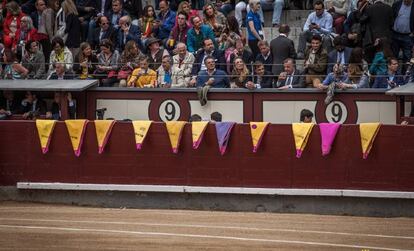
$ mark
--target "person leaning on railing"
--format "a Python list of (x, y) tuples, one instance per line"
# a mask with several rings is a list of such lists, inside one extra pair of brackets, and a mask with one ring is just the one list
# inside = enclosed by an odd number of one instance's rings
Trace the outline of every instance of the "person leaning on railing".
[(157, 73), (153, 70), (149, 68), (149, 64), (147, 56), (140, 58), (139, 68), (135, 69), (132, 73), (127, 82), (127, 86), (130, 87), (148, 88), (152, 88), (156, 87)]
[(78, 54), (75, 58), (75, 63), (73, 67), (73, 71), (78, 75), (79, 79), (88, 79), (93, 78), (93, 75), (96, 70), (97, 65), (98, 63), (98, 59), (96, 55), (94, 54), (90, 45), (88, 42), (83, 42), (80, 46), (80, 50)]
[(66, 47), (64, 42), (62, 38), (60, 37), (54, 37), (52, 41), (52, 47), (53, 49), (50, 55), (48, 74), (49, 75), (54, 69), (54, 64), (57, 62), (65, 63), (66, 71), (71, 71), (73, 66), (73, 56), (70, 50)]
[(232, 72), (230, 78), (230, 87), (233, 88), (247, 88), (251, 89), (252, 85), (253, 84), (251, 75), (249, 70), (241, 57), (236, 57), (234, 61), (234, 64)]
[(25, 79), (27, 76), (29, 72), (22, 64), (20, 64), (16, 57), (16, 54), (10, 49), (5, 49), (4, 52), (3, 59), (3, 63), (6, 64), (6, 65), (3, 71), (3, 78), (6, 79), (15, 79), (13, 80), (21, 79)]
[(39, 42), (30, 40), (26, 43), (25, 48), (25, 52), (22, 58), (22, 64), (28, 71), (28, 78), (31, 79), (44, 79), (45, 77), (45, 58), (39, 47)]
[(94, 74), (96, 78), (100, 79), (102, 86), (106, 87), (110, 87), (114, 86), (116, 82), (118, 82), (117, 78), (118, 64), (120, 56), (117, 50), (115, 50), (111, 41), (107, 39), (103, 39), (100, 44), (100, 51), (101, 51), (98, 55), (98, 62), (97, 69)]
[(271, 72), (265, 70), (265, 67), (263, 63), (259, 61), (256, 61), (253, 66), (254, 68), (254, 72), (252, 80), (253, 85), (249, 83), (247, 86), (248, 90), (249, 89), (272, 88), (274, 80), (273, 76)]

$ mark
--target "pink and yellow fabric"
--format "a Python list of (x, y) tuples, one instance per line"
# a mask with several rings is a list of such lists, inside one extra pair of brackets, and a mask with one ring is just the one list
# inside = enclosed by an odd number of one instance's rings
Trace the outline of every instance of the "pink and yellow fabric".
[(178, 151), (182, 135), (182, 132), (184, 127), (186, 123), (185, 121), (170, 121), (165, 123), (168, 132), (171, 145), (173, 152), (174, 153), (178, 153)]
[(86, 130), (86, 126), (88, 122), (88, 120), (65, 120), (65, 122), (71, 141), (74, 152), (77, 157), (79, 157), (81, 153), (81, 148), (83, 143), (84, 135)]
[(323, 123), (319, 124), (322, 146), (321, 144), (322, 151), (322, 155), (325, 156), (329, 154), (330, 152), (334, 141), (341, 124), (337, 123)]
[(96, 133), (98, 145), (98, 154), (102, 154), (111, 134), (112, 129), (115, 123), (115, 120), (96, 120), (94, 121)]
[(314, 125), (313, 123), (293, 123), (292, 125), (292, 129), (294, 137), (296, 149), (296, 158), (300, 158), (306, 146)]
[(361, 141), (362, 150), (363, 154), (363, 159), (367, 159), (368, 156), (371, 150), (376, 137), (379, 131), (381, 124), (379, 123), (361, 123), (359, 127), (360, 131)]
[(230, 137), (232, 128), (233, 128), (236, 123), (234, 122), (218, 122), (214, 125), (216, 126), (216, 131), (218, 142), (219, 148), (221, 155), (224, 155), (226, 151), (227, 147)]
[(38, 133), (42, 151), (43, 155), (47, 153), (49, 149), (49, 143), (50, 145), (52, 135), (56, 122), (55, 120), (43, 120), (37, 119), (36, 121), (36, 125)]
[(200, 145), (204, 135), (204, 133), (206, 129), (209, 122), (207, 121), (195, 121), (197, 122), (192, 122), (192, 135), (193, 145), (193, 149), (198, 149), (199, 145)]
[(253, 152), (256, 153), (261, 143), (263, 137), (267, 128), (270, 123), (268, 122), (250, 122), (250, 127), (252, 140), (253, 146)]
[(133, 126), (135, 135), (136, 146), (137, 150), (141, 150), (145, 139), (148, 132), (151, 126), (152, 122), (153, 121), (134, 121), (132, 122)]

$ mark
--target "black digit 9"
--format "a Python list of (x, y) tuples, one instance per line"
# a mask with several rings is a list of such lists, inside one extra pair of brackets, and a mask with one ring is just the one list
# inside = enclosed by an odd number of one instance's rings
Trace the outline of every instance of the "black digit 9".
[(333, 117), (331, 117), (332, 121), (335, 122), (340, 122), (342, 118), (343, 114), (343, 112), (341, 106), (338, 104), (333, 104), (331, 110), (331, 114), (332, 112)]
[(165, 117), (167, 121), (171, 121), (174, 120), (176, 113), (176, 109), (173, 103), (171, 102), (167, 102), (166, 106), (165, 107), (165, 111), (166, 115)]

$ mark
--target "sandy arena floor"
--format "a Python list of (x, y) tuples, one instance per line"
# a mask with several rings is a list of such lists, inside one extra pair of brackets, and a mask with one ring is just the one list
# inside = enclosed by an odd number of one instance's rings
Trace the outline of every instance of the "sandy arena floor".
[(193, 250), (357, 250), (414, 250), (414, 218), (378, 218), (292, 214), (220, 212), (171, 210), (111, 209), (41, 204), (14, 203), (0, 203), (0, 250)]

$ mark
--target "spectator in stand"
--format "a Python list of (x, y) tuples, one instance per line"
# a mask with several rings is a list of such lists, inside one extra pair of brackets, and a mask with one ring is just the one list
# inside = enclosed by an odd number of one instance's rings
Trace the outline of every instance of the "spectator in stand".
[(271, 41), (270, 45), (273, 61), (272, 69), (271, 72), (277, 77), (283, 70), (283, 64), (284, 60), (288, 58), (292, 58), (292, 59), (296, 58), (296, 51), (294, 46), (294, 42), (288, 38), (290, 31), (290, 27), (286, 24), (282, 24), (279, 28), (279, 36), (275, 38)]
[(280, 73), (276, 86), (279, 89), (302, 88), (306, 87), (305, 86), (305, 82), (302, 73), (298, 70), (296, 69), (296, 65), (295, 60), (291, 58), (286, 58), (283, 63), (284, 71)]
[(387, 71), (383, 76), (378, 76), (376, 77), (373, 85), (372, 88), (383, 88), (390, 89), (404, 85), (407, 83), (410, 77), (409, 72), (405, 75), (404, 76), (399, 74), (398, 70), (399, 66), (398, 59), (394, 57), (390, 57), (388, 60)]
[(267, 41), (263, 40), (258, 42), (258, 46), (260, 51), (260, 54), (256, 56), (256, 61), (258, 61), (262, 62), (265, 66), (266, 71), (271, 72), (272, 70), (273, 57), (272, 56), (269, 45)]
[(168, 51), (166, 49), (162, 49), (160, 46), (160, 40), (156, 38), (151, 38), (147, 40), (147, 48), (148, 52), (147, 54), (148, 58), (149, 68), (155, 71), (160, 67), (162, 59), (164, 56), (169, 55)]
[(246, 65), (241, 57), (236, 57), (234, 61), (234, 64), (232, 72), (230, 78), (230, 87), (233, 88), (244, 88), (253, 89), (254, 85), (252, 81), (251, 75)]
[(210, 4), (206, 4), (203, 8), (203, 12), (204, 18), (203, 20), (204, 24), (208, 25), (213, 31), (215, 35), (215, 37), (220, 37), (220, 36), (226, 25), (226, 17), (221, 12), (217, 11), (212, 3), (208, 3)]
[(413, 0), (400, 0), (393, 3), (393, 12), (394, 22), (392, 40), (392, 49), (395, 56), (399, 55), (401, 49), (403, 53), (403, 62), (404, 64), (411, 59), (411, 52), (413, 45), (413, 41), (412, 37), (414, 33), (414, 7)]
[(220, 49), (225, 51), (226, 69), (227, 72), (231, 72), (231, 65), (230, 60), (233, 53), (235, 49), (236, 40), (240, 39), (244, 40), (246, 39), (242, 36), (242, 32), (241, 32), (236, 19), (234, 16), (229, 16), (227, 19), (227, 25), (219, 39), (219, 49)]
[(314, 35), (311, 40), (311, 45), (306, 52), (304, 66), (304, 73), (306, 76), (306, 83), (314, 87), (319, 87), (326, 73), (328, 58), (326, 50), (322, 48), (322, 37), (319, 35)]
[(64, 63), (65, 65), (66, 71), (71, 71), (71, 70), (73, 66), (73, 56), (70, 50), (66, 47), (62, 38), (60, 37), (55, 37), (52, 41), (52, 46), (53, 50), (51, 53), (49, 63), (49, 69), (48, 71), (49, 73), (54, 70), (54, 64), (57, 62)]
[(120, 70), (118, 73), (118, 78), (120, 81), (120, 87), (126, 87), (127, 81), (128, 76), (131, 75), (131, 74), (134, 69), (139, 67), (140, 58), (144, 57), (145, 55), (141, 52), (136, 43), (133, 39), (127, 42), (127, 43), (124, 50), (121, 55), (119, 64), (120, 66)]
[[(99, 46), (102, 40), (107, 39), (108, 39), (115, 42), (117, 41), (117, 33), (118, 33), (111, 25), (107, 17), (106, 16), (102, 16), (97, 19), (97, 23), (99, 27), (95, 29), (93, 33), (92, 40), (88, 40), (93, 50), (95, 50), (99, 52), (100, 46)], [(115, 43), (115, 47), (117, 46)]]
[[(236, 40), (236, 48), (233, 52), (230, 57), (230, 63), (233, 64), (236, 57), (241, 57), (249, 69), (251, 69), (251, 66), (254, 61), (254, 57), (251, 51), (247, 49), (242, 40), (240, 39), (238, 40)], [(231, 67), (230, 66), (231, 72), (233, 67)]]
[(153, 24), (156, 20), (156, 14), (153, 6), (151, 5), (146, 5), (144, 8), (143, 12), (143, 16), (138, 20), (138, 25), (140, 29), (142, 32), (142, 42), (145, 43), (147, 39), (151, 37), (155, 37)]
[(216, 69), (215, 65), (215, 61), (214, 57), (210, 56), (207, 56), (204, 60), (205, 65), (207, 66), (207, 70), (202, 70), (198, 73), (196, 86), (199, 87), (203, 87), (207, 85), (213, 88), (228, 88), (230, 87), (230, 83), (227, 74), (223, 71), (219, 69)]
[(253, 54), (254, 55), (258, 55), (260, 51), (259, 50), (257, 43), (262, 40), (264, 39), (264, 34), (261, 20), (259, 15), (258, 12), (260, 9), (260, 0), (250, 0), (249, 2), (250, 10), (247, 15), (247, 26), (248, 40), (248, 44)]
[(96, 77), (101, 80), (101, 85), (104, 87), (110, 87), (114, 86), (117, 81), (118, 64), (120, 56), (117, 50), (115, 50), (111, 41), (107, 39), (102, 39), (100, 46), (100, 52), (98, 55), (98, 61), (97, 70), (95, 71)]
[[(97, 27), (96, 28), (97, 24), (96, 22), (100, 17), (104, 16), (111, 11), (112, 5), (112, 0), (99, 0), (101, 1), (96, 1), (96, 9), (95, 13), (96, 13), (91, 19), (89, 23), (89, 27), (88, 30), (90, 31), (94, 31)], [(94, 33), (92, 32), (88, 32), (88, 41), (92, 41)]]
[(75, 63), (73, 67), (73, 71), (78, 75), (79, 79), (89, 79), (93, 78), (93, 75), (96, 70), (96, 67), (98, 63), (98, 59), (96, 55), (93, 53), (92, 48), (88, 42), (83, 42), (80, 46), (80, 50), (78, 55), (76, 55), (75, 59)]
[(112, 26), (117, 30), (119, 30), (119, 21), (121, 18), (122, 17), (128, 15), (128, 14), (123, 8), (122, 0), (112, 0), (112, 9), (104, 15), (108, 17), (108, 19)]
[(67, 72), (65, 69), (64, 63), (60, 63), (58, 62), (56, 63), (55, 64), (55, 70), (49, 75), (48, 80), (70, 80), (74, 78), (73, 73), (71, 72)]
[[(264, 17), (262, 9), (265, 10), (273, 10), (272, 21), (273, 27), (279, 27), (281, 18), (281, 16), (285, 1), (283, 0), (259, 0), (261, 1), (257, 1), (261, 4), (261, 8), (258, 12), (258, 13), (260, 17), (261, 23), (264, 23)], [(242, 12), (246, 10), (248, 13), (251, 8), (251, 7), (246, 5), (246, 1), (240, 1), (236, 4), (235, 9), (235, 14), (236, 18), (241, 26), (242, 26)]]
[(349, 79), (349, 83), (344, 83), (340, 85), (340, 88), (343, 89), (351, 88), (354, 89), (365, 88), (369, 88), (369, 81), (370, 81), (368, 73), (368, 66), (367, 62), (363, 59), (363, 49), (359, 47), (357, 47), (352, 50), (347, 70)]
[(31, 79), (44, 79), (45, 77), (45, 58), (39, 47), (39, 42), (32, 40), (25, 44), (25, 51), (24, 55), (22, 59), (22, 64), (28, 71), (28, 78)]
[(324, 101), (327, 106), (332, 100), (334, 95), (335, 89), (341, 89), (344, 85), (345, 84), (349, 83), (349, 79), (347, 74), (344, 70), (344, 69), (343, 65), (339, 64), (335, 64), (332, 72), (328, 74), (323, 82), (323, 83), (318, 86), (317, 87), (321, 90), (326, 90), (327, 88), (327, 96)]
[[(47, 19), (45, 18), (47, 14), (47, 8), (45, 0), (36, 0), (35, 7), (36, 5), (36, 11), (35, 11), (31, 13), (31, 17), (33, 22), (33, 26), (37, 29), (37, 39), (39, 42), (41, 46), (42, 50), (43, 51), (44, 59), (49, 59), (51, 50), (51, 45), (49, 36), (47, 30), (49, 25), (53, 25), (51, 24), (46, 23)], [(52, 22), (53, 18), (50, 18), (50, 22)], [(49, 29), (53, 29), (50, 26)]]
[[(199, 50), (195, 55), (195, 60), (192, 73), (194, 77), (197, 75), (200, 70), (205, 70), (208, 68), (207, 67), (204, 63), (204, 59), (209, 56), (212, 56), (215, 60), (216, 65), (218, 69), (225, 71), (226, 69), (226, 64), (224, 55), (224, 51), (216, 49), (215, 49), (213, 41), (209, 38), (205, 38), (203, 41), (203, 49)], [(193, 82), (195, 81), (194, 79)]]
[(15, 39), (17, 32), (20, 28), (21, 23), (21, 19), (25, 16), (25, 14), (21, 12), (21, 10), (19, 6), (15, 1), (12, 1), (6, 4), (6, 16), (3, 22), (3, 41), (5, 48), (7, 48), (12, 49), (13, 43)]
[(222, 122), (222, 115), (221, 113), (216, 111), (216, 112), (211, 113), (210, 116), (210, 122)]
[(343, 39), (344, 37), (345, 45), (348, 47), (354, 48), (355, 47), (362, 47), (363, 32), (365, 29), (365, 27), (361, 25), (361, 20), (360, 22), (361, 17), (365, 15), (365, 11), (368, 5), (369, 5), (369, 1), (367, 0), (359, 0), (357, 4), (358, 8), (350, 13), (347, 19), (344, 24), (344, 32), (342, 35)]
[(304, 25), (303, 31), (304, 32), (300, 33), (298, 48), (298, 58), (303, 60), (306, 46), (306, 43), (309, 42), (314, 35), (320, 35), (323, 43), (323, 47), (329, 51), (331, 42), (330, 35), (332, 31), (332, 27), (333, 21), (332, 15), (327, 12), (324, 8), (323, 1), (317, 0), (314, 4), (314, 12), (310, 13)]
[[(187, 17), (187, 24), (190, 28), (192, 27), (191, 18), (195, 16), (198, 16), (199, 18), (199, 14), (197, 10), (191, 9), (191, 6), (188, 1), (181, 1), (178, 7), (177, 13), (183, 12), (186, 13)], [(177, 20), (176, 21), (177, 23)]]
[(228, 16), (233, 9), (234, 11), (234, 1), (230, 0), (216, 0), (215, 6), (216, 8), (217, 9), (226, 16)]
[(187, 23), (187, 14), (184, 12), (179, 12), (177, 15), (177, 20), (175, 25), (171, 32), (167, 45), (167, 48), (171, 51), (175, 48), (176, 44), (180, 43), (187, 43), (187, 34), (190, 28), (190, 27)]
[(45, 115), (46, 113), (46, 103), (38, 97), (37, 93), (29, 91), (27, 91), (25, 95), (25, 99), (22, 100), (21, 104), (21, 108), (20, 108), (23, 113), (22, 117), (25, 119), (35, 119), (41, 115)]
[(149, 66), (148, 57), (145, 56), (140, 59), (140, 64), (139, 68), (135, 69), (129, 79), (128, 82), (127, 86), (129, 87), (150, 88), (154, 88), (156, 84), (157, 78), (157, 73), (153, 70), (149, 68)]
[(194, 55), (188, 52), (186, 44), (182, 43), (178, 43), (176, 47), (177, 53), (173, 58), (172, 75), (172, 81), (171, 88), (177, 88), (188, 87), (190, 86), (191, 74), (193, 66), (195, 59)]
[(162, 57), (162, 62), (161, 66), (157, 69), (157, 83), (154, 85), (163, 88), (170, 88), (172, 83), (172, 75), (171, 58), (169, 55)]
[(374, 47), (376, 51), (376, 53), (371, 65), (370, 64), (369, 71), (371, 75), (383, 75), (387, 74), (387, 58), (392, 57), (393, 57), (393, 53), (392, 52), (389, 44), (389, 40), (386, 38), (377, 38), (374, 43)]
[(338, 63), (342, 65), (346, 68), (349, 62), (350, 54), (351, 56), (352, 49), (348, 47), (345, 47), (343, 39), (341, 36), (336, 36), (333, 41), (334, 47), (335, 49), (331, 51), (328, 55), (328, 64), (327, 73), (328, 73), (332, 72), (333, 68), (334, 65)]
[[(209, 26), (202, 24), (200, 17), (196, 16), (194, 16), (191, 20), (193, 27), (188, 31), (187, 36), (187, 45), (188, 51), (192, 53), (196, 52), (203, 47), (203, 40), (206, 38), (210, 38), (215, 44), (215, 36), (213, 31)], [(216, 43), (214, 47), (217, 47)]]
[(123, 6), (124, 10), (128, 13), (132, 20), (132, 24), (137, 25), (138, 25), (138, 20), (143, 14), (142, 0), (124, 0), (123, 2)]
[(332, 15), (333, 19), (333, 24), (335, 31), (335, 33), (341, 35), (343, 32), (343, 24), (347, 16), (349, 8), (349, 0), (325, 0), (324, 3), (325, 1), (326, 10)]
[(265, 67), (262, 62), (258, 61), (256, 61), (253, 66), (254, 68), (254, 72), (252, 80), (253, 84), (254, 82), (254, 87), (259, 89), (262, 88), (273, 88), (273, 80), (272, 73), (268, 71), (265, 70)]
[(162, 39), (164, 45), (164, 40), (168, 39), (170, 32), (174, 26), (175, 25), (176, 13), (169, 8), (169, 4), (167, 0), (161, 0), (159, 4), (160, 12), (158, 16), (157, 22), (153, 25), (157, 30), (157, 38)]
[(374, 44), (377, 38), (386, 38), (391, 41), (392, 32), (393, 24), (394, 24), (393, 17), (393, 11), (392, 7), (384, 3), (380, 0), (374, 0), (374, 4), (369, 5), (366, 9), (365, 13), (363, 17), (361, 17), (361, 24), (366, 26), (363, 41), (363, 48), (365, 48), (365, 54), (369, 62), (371, 62), (374, 56), (375, 52)]
[(3, 59), (3, 63), (6, 64), (6, 65), (3, 72), (4, 76), (3, 78), (6, 79), (14, 79), (12, 80), (24, 79), (26, 78), (29, 72), (26, 68), (22, 66), (17, 58), (15, 53), (10, 49), (5, 49), (4, 52)]
[(80, 41), (80, 23), (78, 13), (76, 7), (76, 6), (73, 1), (74, 0), (65, 0), (62, 4), (62, 8), (65, 15), (65, 24), (66, 22), (65, 34), (67, 34), (67, 38), (65, 42), (65, 43), (67, 47), (72, 53), (72, 55), (77, 55), (79, 51)]
[(23, 56), (24, 50), (26, 43), (30, 40), (36, 40), (38, 39), (37, 35), (37, 31), (34, 27), (31, 19), (29, 16), (25, 16), (21, 18), (21, 24), (20, 29), (18, 29), (13, 40), (12, 45), (13, 50), (14, 50), (19, 57), (19, 58)]
[(21, 101), (16, 98), (13, 91), (4, 90), (2, 93), (3, 98), (0, 99), (0, 120), (6, 119), (8, 117), (14, 114), (15, 114), (21, 113)]
[(141, 31), (138, 26), (131, 23), (132, 22), (130, 16), (127, 15), (122, 17), (119, 20), (119, 28), (120, 26), (118, 33), (118, 41), (115, 48), (116, 48), (121, 54), (125, 47), (125, 44), (129, 41), (135, 41), (139, 48), (142, 48), (141, 35)]
[[(47, 63), (49, 63), (50, 52), (53, 50), (51, 43), (56, 34), (55, 25), (55, 16), (59, 10), (60, 8), (60, 4), (59, 0), (48, 0), (47, 3), (47, 9), (44, 10), (42, 14), (42, 21), (45, 27), (45, 34), (47, 34), (50, 42), (50, 45), (49, 54), (47, 55), (44, 47), (43, 50), (45, 57)], [(43, 31), (41, 27), (38, 32), (42, 33)]]
[[(79, 17), (79, 21), (81, 26), (81, 41), (86, 41), (88, 37), (88, 33), (89, 23), (91, 19), (94, 15), (96, 10), (96, 1), (94, 0), (75, 0), (76, 5)], [(93, 30), (90, 31), (93, 32)]]
[[(61, 93), (59, 92), (55, 92), (53, 101), (49, 111), (46, 112), (46, 118), (50, 119), (59, 120), (61, 119), (61, 111), (60, 107), (61, 97)], [(75, 119), (76, 117), (76, 105), (72, 98), (72, 94), (69, 92), (67, 94), (68, 108), (69, 118), (71, 119)]]

